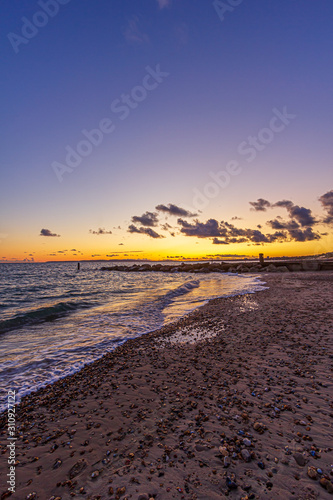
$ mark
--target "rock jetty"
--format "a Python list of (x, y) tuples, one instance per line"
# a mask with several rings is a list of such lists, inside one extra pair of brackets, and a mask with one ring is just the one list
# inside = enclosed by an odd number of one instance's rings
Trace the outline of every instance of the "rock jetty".
[(178, 272), (191, 273), (223, 273), (227, 272), (244, 274), (242, 273), (277, 272), (288, 272), (333, 270), (333, 261), (319, 261), (313, 260), (285, 261), (268, 262), (234, 262), (207, 262), (191, 263), (163, 264), (159, 263), (155, 264), (134, 264), (130, 266), (124, 265), (105, 266), (100, 269), (103, 271), (138, 272), (155, 272), (174, 273)]

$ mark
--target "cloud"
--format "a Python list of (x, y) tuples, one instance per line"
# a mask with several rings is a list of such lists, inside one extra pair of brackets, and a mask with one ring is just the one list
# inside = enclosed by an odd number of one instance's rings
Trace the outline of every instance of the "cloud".
[(256, 211), (266, 211), (268, 207), (269, 208), (271, 207), (271, 203), (264, 199), (260, 198), (255, 202), (249, 202), (252, 206), (251, 210)]
[(155, 206), (156, 211), (157, 210), (166, 213), (166, 214), (181, 217), (193, 217), (197, 215), (186, 210), (173, 204), (168, 204), (167, 206), (162, 204)]
[(219, 240), (219, 239), (215, 237), (213, 240), (213, 244), (222, 244), (227, 245), (230, 243), (227, 241), (223, 240)]
[(162, 9), (170, 6), (171, 4), (171, 0), (157, 0), (157, 2), (159, 6), (160, 9)]
[(286, 222), (284, 221), (279, 217), (278, 218), (271, 220), (267, 221), (267, 225), (268, 225), (273, 229), (278, 230), (285, 229), (290, 230), (294, 230), (299, 228), (299, 224), (296, 221), (292, 220)]
[(237, 216), (235, 216), (230, 219), (232, 220), (243, 220), (243, 219)]
[(311, 210), (304, 207), (300, 207), (296, 205), (292, 205), (294, 206), (287, 207), (288, 212), (291, 218), (293, 218), (297, 220), (301, 226), (305, 227), (308, 226), (308, 227), (312, 226), (317, 223), (316, 219), (313, 216)]
[(59, 237), (61, 236), (55, 233), (53, 233), (48, 229), (44, 229), (43, 227), (40, 232), (40, 236), (51, 237)]
[(147, 211), (141, 216), (133, 216), (131, 220), (132, 220), (133, 223), (138, 223), (142, 225), (142, 226), (153, 227), (157, 226), (158, 222), (159, 222), (156, 213), (149, 212)]
[(298, 242), (302, 242), (315, 240), (319, 240), (321, 237), (318, 233), (314, 233), (312, 229), (312, 228), (309, 227), (304, 230), (300, 229), (290, 230), (289, 233), (292, 239)]
[(129, 254), (138, 253), (142, 253), (143, 251), (144, 250), (136, 251), (132, 251), (126, 250), (128, 251), (118, 251), (116, 252), (115, 250), (114, 254), (123, 254), (127, 253), (125, 254), (131, 253)]
[(274, 207), (279, 207), (290, 208), (294, 205), (292, 201), (288, 200), (281, 200), (283, 201), (279, 201), (272, 205)]
[(128, 232), (133, 233), (146, 234), (144, 235), (150, 236), (150, 237), (155, 239), (159, 238), (163, 238), (165, 237), (159, 234), (149, 227), (143, 227), (137, 228), (136, 226), (132, 225), (131, 224), (128, 228)]
[(324, 209), (327, 213), (328, 214), (326, 218), (325, 218), (323, 222), (326, 223), (332, 223), (333, 221), (333, 190), (330, 191), (320, 196), (319, 200), (321, 203)]
[(106, 231), (105, 228), (99, 228), (97, 231), (93, 230), (91, 230), (90, 228), (89, 233), (96, 235), (103, 235), (112, 234), (112, 233), (111, 229), (110, 231)]
[(213, 238), (212, 243), (216, 245), (226, 245), (236, 243), (246, 243), (259, 244), (285, 241), (288, 237), (288, 233), (284, 231), (279, 231), (269, 234), (265, 234), (258, 229), (244, 228), (236, 228), (234, 225), (224, 221), (219, 222), (214, 219), (210, 219), (206, 222), (202, 223), (196, 220), (191, 224), (181, 219), (178, 219), (178, 223), (182, 226), (181, 232), (187, 236), (194, 236), (200, 238)]
[(134, 16), (133, 18), (128, 21), (128, 24), (124, 32), (124, 35), (127, 42), (132, 43), (139, 44), (148, 43), (149, 41), (149, 36), (141, 31), (139, 25), (140, 25), (140, 21), (138, 17)]
[(194, 236), (200, 238), (217, 237), (226, 235), (226, 229), (220, 226), (219, 222), (214, 219), (210, 219), (204, 223), (198, 221), (200, 220), (195, 220), (193, 224), (191, 224), (184, 220), (179, 218), (177, 222), (181, 227), (181, 232), (187, 236)]

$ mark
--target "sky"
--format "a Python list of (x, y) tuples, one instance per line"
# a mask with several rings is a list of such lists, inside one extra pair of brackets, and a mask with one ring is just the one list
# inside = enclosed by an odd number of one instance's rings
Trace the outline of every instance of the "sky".
[(327, 0), (229, 0), (223, 1), (179, 0), (3, 0), (1, 8), (0, 24), (1, 44), (1, 87), (0, 262), (99, 259), (226, 258), (230, 256), (289, 256), (322, 254), (333, 250), (332, 101), (333, 3)]

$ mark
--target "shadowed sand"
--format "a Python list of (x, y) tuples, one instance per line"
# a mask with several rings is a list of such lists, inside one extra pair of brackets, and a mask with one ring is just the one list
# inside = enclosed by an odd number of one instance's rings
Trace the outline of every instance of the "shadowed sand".
[[(214, 300), (174, 324), (126, 343), (115, 351), (77, 373), (25, 398), (17, 411), (17, 441), (16, 494), (11, 498), (66, 499), (75, 498), (92, 499), (191, 499), (214, 500), (228, 497), (238, 499), (332, 499), (333, 430), (332, 386), (333, 272), (264, 275), (269, 289), (254, 294)], [(6, 423), (2, 417), (2, 453), (0, 463), (2, 479), (7, 474)], [(1, 493), (6, 490), (3, 481)]]

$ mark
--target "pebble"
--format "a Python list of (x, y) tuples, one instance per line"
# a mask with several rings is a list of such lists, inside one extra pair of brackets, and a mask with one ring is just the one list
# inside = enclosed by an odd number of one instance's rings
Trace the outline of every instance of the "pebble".
[(317, 471), (315, 467), (311, 466), (309, 468), (308, 466), (307, 474), (310, 478), (316, 480), (317, 478)]
[(225, 468), (229, 467), (231, 462), (230, 461), (229, 457), (227, 456), (225, 456), (223, 462)]
[(330, 494), (333, 494), (333, 485), (331, 481), (329, 479), (325, 478), (321, 478), (319, 482), (321, 486), (327, 490)]
[(219, 448), (219, 452), (225, 457), (229, 455), (227, 448), (225, 447), (220, 446)]
[(62, 464), (62, 460), (58, 459), (57, 459), (54, 464), (53, 467), (53, 469), (55, 469), (59, 468)]
[(253, 425), (253, 429), (260, 434), (263, 434), (265, 430), (265, 426), (261, 423), (259, 422), (255, 422)]
[(293, 457), (298, 465), (301, 466), (305, 466), (307, 462), (307, 461), (303, 454), (299, 453), (295, 453), (294, 455), (293, 453)]
[(116, 493), (116, 495), (120, 497), (120, 496), (124, 495), (126, 491), (126, 487), (121, 487), (123, 488), (117, 488)]
[(241, 452), (242, 458), (243, 456), (244, 461), (249, 462), (250, 462), (251, 458), (251, 456), (248, 450), (244, 449)]
[(79, 459), (70, 470), (69, 473), (69, 478), (72, 479), (82, 472), (87, 466), (88, 464), (86, 460), (84, 459)]
[(252, 441), (246, 438), (243, 440), (243, 444), (248, 447), (251, 446), (252, 443), (250, 442)]
[(228, 476), (226, 479), (226, 484), (229, 490), (230, 489), (237, 489), (238, 487), (238, 486), (235, 481), (231, 480), (230, 476), (229, 478)]

